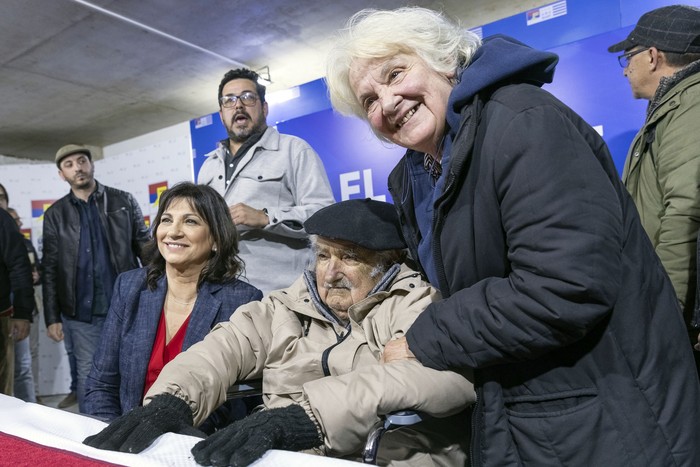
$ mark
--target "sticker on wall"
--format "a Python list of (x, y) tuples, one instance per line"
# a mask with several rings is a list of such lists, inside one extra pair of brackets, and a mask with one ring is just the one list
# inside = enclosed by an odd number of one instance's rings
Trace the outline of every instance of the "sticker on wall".
[(203, 116), (194, 120), (194, 124), (195, 128), (196, 129), (211, 125), (213, 123), (212, 114), (208, 114), (210, 115)]
[(32, 214), (32, 218), (34, 222), (43, 222), (44, 213), (56, 200), (32, 200), (31, 203)]
[(146, 215), (142, 216), (144, 217), (145, 224), (147, 228), (150, 228), (150, 215)]
[(160, 196), (168, 187), (168, 181), (163, 181), (153, 184), (149, 184), (149, 200), (152, 210), (157, 210), (159, 203)]
[(559, 17), (567, 14), (567, 5), (566, 0), (563, 0), (531, 10), (526, 12), (526, 16), (527, 26), (529, 26)]
[(22, 228), (24, 229), (20, 229), (21, 234), (28, 240), (32, 241), (32, 232), (31, 228)]

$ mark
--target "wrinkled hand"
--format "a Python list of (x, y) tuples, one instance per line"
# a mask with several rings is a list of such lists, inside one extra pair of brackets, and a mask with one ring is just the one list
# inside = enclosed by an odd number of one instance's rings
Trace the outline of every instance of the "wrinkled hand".
[(98, 434), (87, 437), (82, 443), (100, 449), (133, 453), (138, 453), (144, 450), (157, 438), (164, 433), (171, 432), (196, 436), (204, 437), (203, 433), (192, 427), (193, 423), (192, 413), (187, 403), (178, 397), (168, 394), (162, 394), (154, 397), (149, 405), (137, 407), (113, 421)]
[(322, 440), (314, 423), (301, 406), (294, 404), (286, 407), (264, 410), (250, 415), (215, 433), (208, 438), (196, 444), (192, 449), (195, 461), (201, 465), (245, 467), (260, 458), (268, 449), (278, 449), (296, 451), (313, 448), (322, 444)]
[(394, 361), (413, 359), (415, 359), (415, 355), (409, 349), (407, 341), (405, 337), (400, 337), (402, 338), (393, 339), (388, 342), (383, 351), (381, 361), (383, 363), (388, 363)]
[(244, 225), (253, 228), (263, 228), (269, 224), (269, 219), (267, 215), (264, 211), (253, 208), (243, 203), (238, 203), (228, 208), (233, 222), (237, 225)]

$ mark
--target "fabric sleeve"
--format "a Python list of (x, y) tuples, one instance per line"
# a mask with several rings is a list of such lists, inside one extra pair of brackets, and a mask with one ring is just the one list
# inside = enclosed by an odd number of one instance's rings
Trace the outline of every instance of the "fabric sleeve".
[(0, 230), (2, 249), (2, 260), (7, 269), (12, 295), (12, 302), (14, 310), (13, 319), (20, 319), (32, 321), (32, 314), (34, 307), (34, 292), (32, 284), (31, 266), (22, 234), (17, 229), (14, 220), (6, 211), (1, 212), (3, 217), (0, 221)]
[(313, 214), (320, 209), (335, 202), (326, 171), (319, 156), (304, 140), (294, 139), (290, 145), (291, 172), (287, 173), (293, 198), (293, 206), (286, 207), (266, 206), (270, 224), (264, 228), (282, 236), (302, 239), (307, 237), (302, 224)]
[(261, 378), (271, 339), (271, 328), (272, 310), (269, 298), (259, 302), (249, 303), (238, 308), (229, 321), (220, 323), (202, 340), (181, 353), (165, 366), (145, 397), (144, 404), (154, 396), (163, 393), (172, 394), (185, 400), (192, 407), (195, 426), (199, 425), (211, 413), (226, 400), (227, 390), (238, 381)]
[[(491, 180), (480, 180), (483, 190), (492, 190), (498, 206), (507, 252), (509, 272), (505, 277), (488, 277), (453, 293), (449, 297), (430, 306), (416, 321), (407, 334), (409, 347), (422, 363), (436, 369), (472, 367), (479, 368), (501, 363), (530, 360), (581, 339), (612, 311), (621, 281), (623, 240), (622, 209), (615, 187), (598, 159), (608, 155), (603, 142), (591, 129), (585, 137), (571, 119), (576, 118), (550, 105), (539, 105), (519, 113), (501, 107), (493, 110), (491, 117), (501, 124), (484, 123), (487, 127), (481, 164), (491, 164)], [(460, 261), (448, 257), (445, 261)]]
[(459, 412), (475, 401), (473, 385), (462, 375), (449, 371), (437, 371), (425, 367), (415, 360), (405, 360), (368, 366), (337, 377), (328, 377), (305, 383), (303, 387), (308, 405), (322, 429), (326, 449), (341, 455), (356, 452), (362, 448), (373, 425), (382, 416), (397, 410), (416, 410), (435, 417), (445, 417)]
[(85, 412), (103, 419), (110, 420), (122, 415), (120, 400), (120, 386), (121, 382), (120, 367), (120, 360), (124, 321), (124, 314), (128, 299), (122, 295), (130, 292), (128, 287), (123, 287), (123, 274), (118, 276), (115, 283), (113, 297), (105, 321), (100, 344), (97, 348), (91, 369), (85, 381)]
[(42, 260), (43, 276), (43, 284), (42, 288), (44, 315), (46, 327), (56, 323), (61, 323), (60, 312), (58, 308), (58, 298), (57, 296), (59, 267), (58, 262), (58, 228), (55, 216), (53, 211), (58, 208), (50, 208), (44, 214), (42, 245), (43, 244)]
[(700, 173), (700, 132), (691, 130), (700, 122), (700, 105), (688, 105), (679, 107), (666, 124), (663, 133), (657, 132), (658, 144), (658, 155), (656, 159), (659, 186), (663, 196), (662, 201), (664, 209), (660, 219), (659, 235), (657, 240), (656, 251), (670, 278), (682, 307), (692, 309), (693, 303), (688, 303), (690, 292), (694, 292), (695, 267), (689, 259), (695, 257), (697, 236), (700, 225), (700, 191), (698, 187), (698, 177)]
[(214, 170), (215, 160), (215, 156), (210, 154), (205, 155), (205, 159), (197, 175), (196, 180), (197, 184), (212, 186), (214, 185), (215, 169)]
[(476, 398), (473, 385), (467, 378), (470, 374), (461, 375), (451, 371), (437, 371), (425, 367), (415, 360), (405, 360), (382, 364), (378, 360), (387, 343), (393, 339), (401, 337), (428, 305), (439, 298), (437, 290), (431, 287), (415, 287), (408, 293), (394, 293), (373, 310), (362, 322), (369, 345), (378, 349), (375, 362), (365, 359), (349, 373), (327, 377), (305, 383), (303, 406), (314, 415), (321, 428), (327, 450), (341, 455), (356, 452), (362, 448), (373, 425), (382, 416), (398, 410), (416, 410), (435, 417), (445, 417), (459, 412), (474, 402)]

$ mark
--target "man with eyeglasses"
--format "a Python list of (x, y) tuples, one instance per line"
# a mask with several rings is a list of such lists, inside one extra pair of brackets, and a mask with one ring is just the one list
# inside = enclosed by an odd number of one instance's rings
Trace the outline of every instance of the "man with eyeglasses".
[(318, 155), (307, 142), (295, 136), (280, 134), (275, 128), (267, 126), (268, 105), (265, 99), (265, 87), (259, 83), (257, 73), (247, 69), (234, 69), (225, 74), (218, 88), (219, 113), (229, 137), (221, 141), (216, 150), (209, 153), (197, 176), (197, 183), (214, 187), (225, 199), (240, 236), (240, 257), (245, 261), (246, 279), (265, 293), (289, 286), (304, 269), (311, 257), (303, 222), (318, 210), (335, 202), (325, 169)]
[[(623, 180), (639, 211), (642, 223), (671, 279), (685, 317), (691, 341), (700, 351), (700, 312), (693, 318), (693, 311), (696, 298), (696, 258), (698, 231), (700, 224), (700, 191), (697, 186), (700, 175), (700, 9), (692, 6), (674, 5), (655, 9), (644, 14), (626, 39), (609, 47), (608, 52), (625, 52), (617, 58), (631, 86), (634, 98), (649, 100), (645, 123), (632, 142), (623, 171)], [(700, 373), (700, 352), (694, 352), (697, 368)]]

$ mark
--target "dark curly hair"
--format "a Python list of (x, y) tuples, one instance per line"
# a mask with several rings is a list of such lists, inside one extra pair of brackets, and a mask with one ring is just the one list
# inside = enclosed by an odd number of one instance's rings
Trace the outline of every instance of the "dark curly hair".
[(259, 75), (255, 72), (246, 68), (240, 68), (228, 71), (221, 80), (218, 90), (217, 100), (217, 104), (221, 107), (219, 99), (221, 98), (224, 86), (229, 82), (236, 79), (246, 79), (255, 83), (257, 93), (260, 99), (261, 103), (265, 103), (265, 96), (266, 88), (258, 82)]
[(190, 182), (181, 182), (168, 189), (161, 194), (158, 211), (154, 220), (151, 225), (151, 238), (145, 248), (145, 256), (147, 260), (147, 285), (150, 290), (154, 290), (160, 277), (164, 276), (166, 263), (158, 248), (156, 233), (164, 212), (174, 201), (184, 199), (188, 201), (192, 207), (208, 226), (217, 251), (212, 251), (210, 258), (200, 274), (198, 282), (198, 287), (205, 281), (215, 283), (225, 283), (234, 280), (244, 272), (244, 262), (238, 255), (239, 250), (237, 230), (231, 219), (228, 207), (221, 195), (212, 188), (205, 185), (197, 185)]

